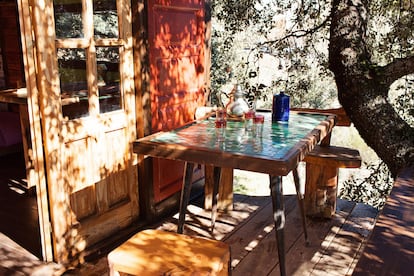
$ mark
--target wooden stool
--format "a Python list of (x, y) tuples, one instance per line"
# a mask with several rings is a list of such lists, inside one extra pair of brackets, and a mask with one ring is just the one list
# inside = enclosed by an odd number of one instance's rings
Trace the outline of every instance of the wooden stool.
[(329, 218), (335, 213), (336, 208), (336, 204), (339, 168), (359, 168), (361, 165), (361, 158), (358, 150), (341, 147), (331, 146), (316, 146), (313, 151), (308, 154), (304, 159), (306, 163), (305, 205), (306, 214), (309, 216)]
[(164, 231), (151, 229), (142, 231), (136, 234), (127, 241), (112, 251), (108, 255), (108, 260), (110, 275), (138, 275), (143, 276), (148, 275), (229, 275), (231, 267), (230, 262), (230, 247), (226, 244), (222, 242), (203, 238), (195, 237)]

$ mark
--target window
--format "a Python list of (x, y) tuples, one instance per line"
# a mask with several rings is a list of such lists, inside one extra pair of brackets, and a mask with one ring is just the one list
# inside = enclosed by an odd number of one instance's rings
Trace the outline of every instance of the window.
[(53, 2), (56, 34), (56, 42), (60, 83), (62, 110), (64, 118), (74, 119), (121, 110), (123, 107), (120, 65), (123, 43), (119, 28), (118, 20), (120, 16), (117, 7), (117, 0), (58, 0)]

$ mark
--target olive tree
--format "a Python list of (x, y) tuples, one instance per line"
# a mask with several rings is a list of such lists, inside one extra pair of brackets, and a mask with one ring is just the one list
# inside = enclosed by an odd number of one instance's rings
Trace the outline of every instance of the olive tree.
[[(232, 56), (231, 47), (237, 35), (248, 30), (255, 30), (257, 37), (248, 36), (255, 44), (249, 47), (250, 55), (258, 59), (262, 56), (264, 51), (288, 63), (285, 69), (278, 67), (274, 70), (285, 70), (290, 77), (288, 85), (293, 86), (292, 93), (312, 93), (309, 89), (311, 83), (331, 78), (337, 92), (337, 98), (363, 139), (387, 165), (393, 176), (397, 175), (400, 169), (414, 163), (414, 30), (414, 0), (299, 0), (295, 1), (279, 0), (222, 0), (212, 2), (213, 16), (223, 29), (213, 32), (213, 46), (221, 46), (220, 51), (215, 54), (213, 49), (213, 72), (224, 75), (219, 71), (226, 67)], [(285, 20), (282, 32), (277, 31), (281, 19)], [(316, 70), (319, 72), (317, 76), (310, 74)], [(280, 79), (276, 79), (274, 84), (282, 83)], [(247, 66), (249, 60), (240, 61)], [(225, 30), (228, 35), (222, 35)]]

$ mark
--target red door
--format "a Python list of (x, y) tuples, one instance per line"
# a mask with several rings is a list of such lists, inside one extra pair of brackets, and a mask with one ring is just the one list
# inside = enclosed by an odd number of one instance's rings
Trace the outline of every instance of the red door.
[[(151, 94), (152, 132), (172, 129), (194, 119), (196, 107), (205, 105), (204, 89), (205, 77), (204, 34), (205, 30), (204, 15), (204, 0), (180, 0), (174, 1), (150, 0), (148, 8), (150, 59), (150, 70), (151, 80), (150, 84)], [(183, 162), (159, 159), (155, 159), (153, 167), (154, 200), (158, 202), (180, 190), (182, 181)], [(196, 173), (194, 177), (202, 177), (202, 172)]]

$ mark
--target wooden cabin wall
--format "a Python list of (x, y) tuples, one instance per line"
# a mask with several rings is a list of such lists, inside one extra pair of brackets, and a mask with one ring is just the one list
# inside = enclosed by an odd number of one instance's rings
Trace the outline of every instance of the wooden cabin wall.
[(0, 22), (1, 26), (0, 33), (0, 42), (3, 74), (3, 78), (0, 84), (5, 84), (0, 88), (18, 88), (25, 87), (25, 83), (24, 68), (22, 56), (22, 50), (20, 36), (20, 27), (19, 29), (17, 6), (16, 1), (0, 1)]
[(1, 46), (0, 48), (0, 89), (4, 89), (5, 87), (5, 80), (3, 64), (2, 51)]
[[(15, 0), (0, 1), (0, 79), (0, 90), (26, 87), (25, 86), (25, 80), (22, 50), (20, 35), (20, 31), (17, 4)], [(0, 103), (0, 112), (12, 112), (18, 116), (19, 112), (19, 105), (10, 103)], [(20, 142), (17, 146), (5, 146), (0, 145), (0, 155), (21, 150)], [(20, 128), (20, 123), (15, 127)], [(4, 118), (0, 118), (0, 120), (4, 120)], [(10, 116), (14, 116), (11, 113)]]

